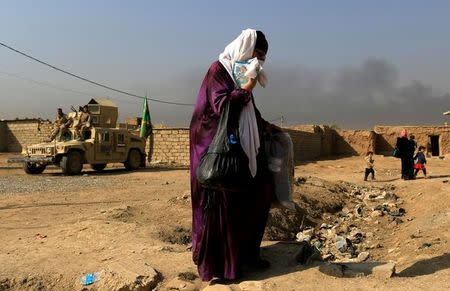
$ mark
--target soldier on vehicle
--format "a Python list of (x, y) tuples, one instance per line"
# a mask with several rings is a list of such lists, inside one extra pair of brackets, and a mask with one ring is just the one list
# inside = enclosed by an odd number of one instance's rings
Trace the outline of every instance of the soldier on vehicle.
[(50, 141), (53, 141), (60, 132), (65, 129), (69, 127), (71, 123), (71, 121), (63, 112), (61, 108), (58, 108), (57, 110), (57, 114), (56, 118), (54, 122), (54, 127), (51, 134), (49, 138)]
[(88, 105), (84, 105), (82, 108), (82, 110), (80, 114), (79, 112), (78, 123), (74, 126), (76, 134), (78, 140), (82, 140), (84, 139), (83, 134), (82, 134), (85, 129), (90, 128), (91, 124), (90, 126), (91, 116), (88, 107)]

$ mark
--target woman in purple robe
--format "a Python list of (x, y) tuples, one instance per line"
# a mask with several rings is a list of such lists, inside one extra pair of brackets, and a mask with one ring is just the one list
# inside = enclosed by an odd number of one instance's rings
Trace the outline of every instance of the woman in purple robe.
[[(261, 259), (260, 254), (260, 245), (266, 224), (274, 190), (273, 176), (269, 173), (264, 153), (264, 135), (277, 128), (264, 120), (255, 106), (252, 90), (257, 83), (257, 79), (249, 78), (248, 82), (238, 89), (227, 61), (241, 61), (236, 57), (223, 61), (227, 57), (224, 51), (218, 60), (211, 65), (201, 85), (190, 126), (190, 169), (193, 216), (192, 233), (192, 243), (193, 259), (198, 268), (199, 275), (203, 281), (208, 281), (215, 277), (227, 279), (235, 279), (243, 267), (254, 269), (264, 269), (270, 266), (269, 262)], [(202, 155), (207, 149), (215, 135), (222, 107), (228, 100), (233, 110), (238, 112), (246, 106), (250, 106), (256, 120), (257, 130), (254, 134), (259, 139), (255, 143), (260, 145), (255, 156), (256, 173), (251, 180), (249, 189), (238, 192), (216, 191), (212, 192), (200, 186), (195, 175)], [(247, 29), (233, 42), (226, 49), (233, 45), (236, 52), (250, 51), (239, 57), (256, 58), (262, 63), (267, 52), (268, 44), (263, 33), (258, 31)], [(253, 156), (249, 155), (249, 161)]]

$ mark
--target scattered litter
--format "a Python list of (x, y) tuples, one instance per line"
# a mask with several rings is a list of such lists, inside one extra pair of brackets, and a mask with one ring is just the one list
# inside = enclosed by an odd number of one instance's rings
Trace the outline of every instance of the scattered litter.
[(429, 248), (433, 245), (432, 244), (428, 242), (424, 242), (426, 243), (423, 243), (421, 247), (418, 248), (420, 249), (424, 249)]
[(98, 272), (94, 272), (96, 273), (89, 273), (83, 276), (80, 280), (81, 284), (85, 286), (86, 286), (90, 285), (99, 280), (100, 280), (100, 273)]

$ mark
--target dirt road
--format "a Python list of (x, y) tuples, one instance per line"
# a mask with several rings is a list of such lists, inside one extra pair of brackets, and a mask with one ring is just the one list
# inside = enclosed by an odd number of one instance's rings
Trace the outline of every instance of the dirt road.
[[(6, 156), (0, 155), (0, 290), (83, 290), (79, 280), (82, 275), (91, 272), (110, 270), (131, 273), (153, 268), (159, 272), (154, 278), (159, 290), (193, 290), (206, 287), (206, 283), (191, 279), (189, 283), (174, 279), (181, 273), (187, 274), (196, 273), (189, 249), (189, 234), (191, 220), (188, 169), (148, 169), (131, 173), (118, 168), (109, 168), (103, 173), (95, 173), (87, 169), (81, 177), (63, 177), (58, 169), (48, 169), (40, 176), (27, 176), (19, 168), (9, 168), (4, 162)], [(297, 166), (295, 175), (323, 179), (330, 182), (343, 181), (364, 185), (394, 185), (406, 211), (404, 222), (396, 226), (376, 227), (377, 241), (382, 247), (372, 252), (370, 260), (396, 263), (396, 277), (382, 279), (372, 275), (353, 278), (339, 278), (322, 271), (322, 262), (306, 266), (296, 264), (293, 258), (297, 245), (287, 242), (264, 242), (263, 255), (272, 262), (272, 268), (266, 272), (247, 274), (243, 281), (233, 282), (227, 286), (233, 290), (327, 290), (334, 289), (365, 290), (369, 289), (396, 290), (450, 290), (450, 182), (450, 164), (448, 160), (430, 159), (428, 169), (431, 179), (418, 179), (414, 181), (403, 181), (398, 178), (399, 160), (376, 156), (377, 181), (371, 182), (362, 182), (363, 164), (361, 157), (355, 157), (306, 163)], [(111, 290), (121, 286), (102, 285), (108, 278), (101, 276), (99, 282), (94, 283), (90, 289)]]

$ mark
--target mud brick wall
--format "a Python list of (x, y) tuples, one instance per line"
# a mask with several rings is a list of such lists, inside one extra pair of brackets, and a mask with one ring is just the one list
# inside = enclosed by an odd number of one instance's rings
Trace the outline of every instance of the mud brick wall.
[(397, 138), (402, 129), (406, 129), (409, 134), (414, 134), (416, 141), (418, 146), (425, 146), (428, 152), (430, 149), (430, 141), (429, 136), (435, 135), (439, 135), (439, 146), (441, 155), (445, 155), (450, 154), (450, 127), (446, 126), (375, 126), (374, 129), (378, 136), (377, 137), (376, 152), (379, 154), (391, 154), (393, 149), (395, 146)]
[(47, 121), (40, 121), (36, 119), (31, 119), (29, 120), (9, 120), (4, 122), (5, 124), (6, 148), (3, 150), (10, 152), (21, 152), (24, 147), (30, 145), (42, 142), (50, 135), (53, 127), (51, 123)]
[(322, 142), (321, 141), (322, 147), (321, 152), (321, 156), (325, 157), (330, 156), (334, 154), (334, 149), (336, 141), (337, 133), (333, 128), (332, 130), (329, 126), (323, 125), (322, 124), (319, 128), (320, 130)]
[[(185, 165), (189, 165), (189, 130), (186, 128), (166, 128), (162, 129), (154, 129), (153, 134), (148, 140), (147, 145), (148, 161), (152, 164), (164, 164)], [(322, 146), (321, 147), (322, 137), (321, 133), (307, 132), (291, 129), (286, 129), (293, 141), (294, 147), (294, 156), (296, 161), (313, 160), (321, 156)]]
[(6, 129), (6, 122), (4, 121), (0, 121), (0, 152), (6, 151), (7, 149)]
[(189, 165), (189, 129), (185, 128), (163, 128), (161, 129), (154, 129), (152, 134), (147, 143), (147, 147), (148, 161), (153, 164), (166, 164)]
[(295, 129), (287, 128), (283, 130), (285, 130), (290, 136), (292, 140), (294, 149), (294, 159), (297, 161), (313, 160), (318, 158), (321, 156), (322, 148), (322, 137), (321, 133), (307, 132), (302, 131)]
[(336, 135), (334, 140), (333, 153), (339, 155), (365, 155), (369, 151), (375, 151), (376, 143), (377, 138), (375, 132), (366, 130), (336, 130)]

